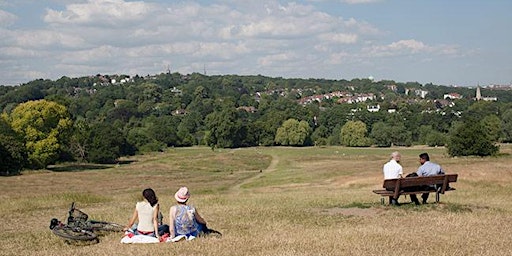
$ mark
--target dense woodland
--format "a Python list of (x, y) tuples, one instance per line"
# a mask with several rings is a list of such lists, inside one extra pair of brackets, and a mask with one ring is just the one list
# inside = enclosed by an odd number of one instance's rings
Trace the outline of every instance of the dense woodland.
[[(497, 97), (496, 101), (475, 100), (476, 88), (443, 86), (413, 82), (377, 81), (366, 79), (341, 80), (276, 78), (261, 76), (244, 76), (232, 75), (210, 76), (198, 74), (163, 73), (151, 76), (103, 75), (75, 78), (63, 77), (55, 81), (39, 79), (17, 86), (0, 86), (0, 157), (3, 164), (0, 171), (3, 175), (19, 173), (23, 169), (39, 169), (55, 163), (73, 161), (95, 163), (114, 163), (122, 156), (164, 150), (168, 147), (180, 147), (206, 145), (213, 149), (258, 146), (308, 146), (341, 145), (353, 147), (384, 147), (423, 144), (433, 146), (446, 146), (450, 155), (475, 155), (484, 156), (496, 154), (499, 150), (498, 142), (512, 142), (512, 91), (510, 87), (497, 89), (481, 88), (481, 94), (486, 97)], [(448, 94), (459, 95), (456, 99), (444, 97)], [(377, 107), (378, 111), (369, 111)]]

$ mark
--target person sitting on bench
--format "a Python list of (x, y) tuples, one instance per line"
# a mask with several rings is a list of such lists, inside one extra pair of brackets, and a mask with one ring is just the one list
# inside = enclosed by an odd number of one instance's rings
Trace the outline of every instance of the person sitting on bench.
[[(419, 155), (419, 161), (421, 165), (418, 169), (416, 173), (419, 176), (429, 176), (445, 174), (444, 170), (442, 169), (440, 165), (432, 162), (430, 162), (430, 158), (428, 154), (429, 153), (423, 153)], [(423, 193), (422, 196), (422, 202), (423, 204), (427, 204), (427, 200), (429, 196), (429, 193)], [(413, 195), (410, 195), (412, 201), (417, 205), (419, 205), (419, 202), (416, 195), (412, 194)]]
[[(399, 164), (401, 156), (399, 152), (396, 151), (392, 153), (391, 152), (390, 161), (385, 164), (384, 163), (383, 169), (384, 179), (390, 179), (401, 178), (403, 174), (403, 169), (401, 165)], [(399, 198), (395, 199), (391, 196), (389, 198), (389, 204), (396, 205), (398, 205), (398, 199)]]

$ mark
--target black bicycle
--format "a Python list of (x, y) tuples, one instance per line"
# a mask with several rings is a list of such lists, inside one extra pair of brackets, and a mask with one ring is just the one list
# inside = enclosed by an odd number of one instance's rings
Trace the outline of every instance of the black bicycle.
[(119, 232), (123, 231), (123, 226), (119, 224), (111, 222), (102, 221), (88, 220), (88, 215), (75, 207), (75, 203), (73, 202), (70, 207), (68, 214), (67, 223), (64, 223), (55, 218), (52, 219), (50, 223), (50, 230), (56, 235), (67, 240), (82, 241), (98, 241), (98, 233), (107, 232)]

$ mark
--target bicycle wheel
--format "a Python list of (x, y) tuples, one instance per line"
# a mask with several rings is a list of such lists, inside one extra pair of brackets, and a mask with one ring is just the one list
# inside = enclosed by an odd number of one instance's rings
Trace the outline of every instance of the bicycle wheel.
[(119, 232), (123, 231), (124, 226), (121, 225), (116, 223), (101, 221), (92, 221), (92, 220), (87, 223), (87, 229), (93, 231), (102, 231)]
[(66, 226), (57, 226), (52, 229), (53, 233), (58, 236), (68, 240), (84, 241), (88, 241), (97, 240), (97, 235), (90, 231), (83, 230), (81, 229), (73, 228)]

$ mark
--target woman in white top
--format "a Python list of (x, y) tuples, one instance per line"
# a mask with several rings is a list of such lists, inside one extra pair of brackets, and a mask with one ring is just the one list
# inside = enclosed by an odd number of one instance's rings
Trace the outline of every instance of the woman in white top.
[(158, 223), (157, 219), (159, 211), (159, 207), (158, 200), (155, 193), (151, 188), (147, 188), (142, 193), (144, 200), (140, 202), (137, 202), (133, 215), (124, 231), (131, 229), (135, 222), (138, 221), (136, 230), (133, 230), (135, 235), (147, 235), (159, 238), (158, 229)]

